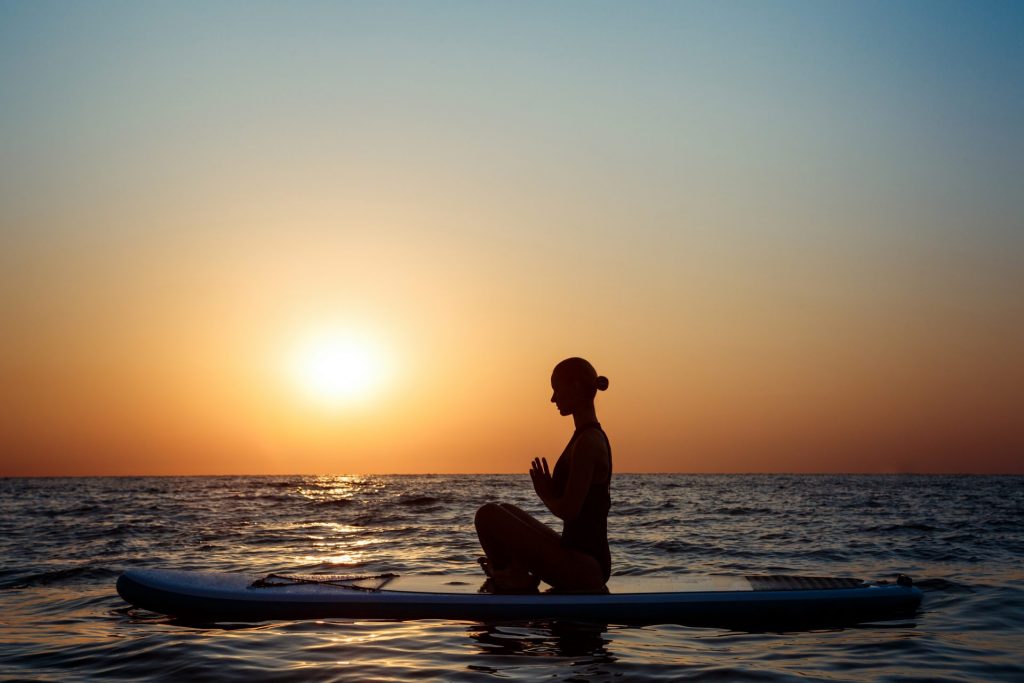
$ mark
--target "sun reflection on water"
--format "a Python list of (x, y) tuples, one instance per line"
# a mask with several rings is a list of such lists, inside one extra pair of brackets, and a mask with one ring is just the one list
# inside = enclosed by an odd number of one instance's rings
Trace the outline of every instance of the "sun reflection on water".
[(295, 493), (306, 499), (319, 502), (338, 500), (349, 500), (360, 494), (385, 488), (385, 483), (379, 479), (356, 475), (322, 475), (309, 478), (295, 489)]

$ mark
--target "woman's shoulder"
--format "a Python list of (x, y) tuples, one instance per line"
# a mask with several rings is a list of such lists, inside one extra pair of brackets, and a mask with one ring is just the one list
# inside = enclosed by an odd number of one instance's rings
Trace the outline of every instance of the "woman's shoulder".
[(585, 462), (584, 467), (592, 471), (592, 483), (606, 482), (611, 472), (611, 455), (609, 443), (603, 431), (598, 428), (584, 430), (579, 434), (571, 457), (574, 463), (578, 466)]
[(596, 427), (582, 430), (576, 437), (573, 451), (577, 454), (586, 453), (597, 455), (602, 455), (608, 453), (609, 449), (608, 441), (604, 431)]

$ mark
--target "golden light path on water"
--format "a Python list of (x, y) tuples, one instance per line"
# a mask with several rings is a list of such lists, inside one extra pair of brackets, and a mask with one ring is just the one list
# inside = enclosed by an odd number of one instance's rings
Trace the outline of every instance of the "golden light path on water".
[[(280, 527), (303, 534), (313, 549), (314, 553), (292, 554), (286, 559), (299, 565), (322, 564), (343, 567), (356, 567), (372, 559), (372, 554), (358, 549), (373, 545), (373, 538), (353, 538), (365, 530), (361, 526), (322, 520), (322, 521), (287, 524)], [(295, 496), (317, 503), (324, 504), (329, 511), (331, 503), (350, 501), (360, 492), (364, 492), (368, 489), (381, 489), (385, 487), (383, 483), (372, 478), (355, 476), (317, 476), (308, 481), (308, 485), (297, 486), (292, 492)]]

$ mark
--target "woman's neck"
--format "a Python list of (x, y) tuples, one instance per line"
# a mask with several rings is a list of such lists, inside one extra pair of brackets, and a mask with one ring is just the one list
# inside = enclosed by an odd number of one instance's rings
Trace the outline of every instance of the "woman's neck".
[(578, 429), (584, 426), (590, 425), (598, 422), (596, 414), (596, 408), (592, 405), (582, 407), (573, 413), (574, 427)]

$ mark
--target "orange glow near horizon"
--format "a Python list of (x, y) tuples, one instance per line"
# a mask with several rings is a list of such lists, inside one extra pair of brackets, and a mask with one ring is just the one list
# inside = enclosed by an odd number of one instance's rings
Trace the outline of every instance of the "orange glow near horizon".
[[(1022, 437), (1016, 414), (1022, 386), (1020, 368), (983, 351), (1006, 342), (977, 332), (958, 340), (952, 331), (938, 345), (929, 320), (914, 320), (923, 303), (913, 298), (834, 306), (848, 295), (835, 275), (817, 274), (814, 302), (803, 290), (803, 273), (761, 280), (764, 288), (738, 291), (708, 263), (677, 275), (683, 285), (668, 298), (634, 286), (635, 302), (626, 302), (616, 280), (594, 282), (585, 301), (558, 287), (557, 264), (533, 274), (519, 271), (516, 258), (457, 266), (441, 255), (415, 279), (402, 277), (430, 246), (389, 254), (395, 268), (377, 272), (354, 259), (341, 269), (331, 248), (296, 249), (284, 258), (276, 240), (253, 239), (227, 263), (197, 255), (176, 262), (193, 280), (170, 288), (177, 275), (161, 263), (160, 252), (139, 252), (127, 271), (113, 278), (111, 260), (90, 265), (77, 254), (36, 256), (37, 277), (54, 291), (37, 291), (33, 307), (11, 299), (2, 365), (6, 390), (0, 425), (3, 475), (525, 472), (534, 455), (556, 456), (572, 427), (549, 403), (549, 369), (564, 356), (584, 355), (612, 382), (598, 398), (599, 415), (613, 439), (617, 472), (1019, 472)], [(958, 315), (958, 300), (944, 304), (951, 319)], [(762, 308), (768, 299), (802, 304)], [(86, 290), (58, 287), (70, 277)]]

